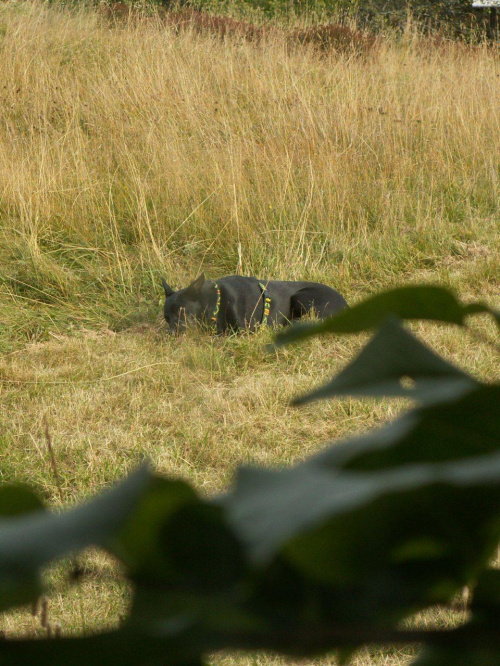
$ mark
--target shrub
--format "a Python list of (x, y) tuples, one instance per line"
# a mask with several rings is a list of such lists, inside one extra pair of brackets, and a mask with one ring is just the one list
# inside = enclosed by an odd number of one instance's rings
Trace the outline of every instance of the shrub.
[(351, 52), (359, 53), (366, 52), (373, 48), (375, 41), (374, 35), (360, 31), (338, 23), (328, 23), (290, 31), (287, 37), (289, 43), (308, 44), (313, 45), (324, 51)]

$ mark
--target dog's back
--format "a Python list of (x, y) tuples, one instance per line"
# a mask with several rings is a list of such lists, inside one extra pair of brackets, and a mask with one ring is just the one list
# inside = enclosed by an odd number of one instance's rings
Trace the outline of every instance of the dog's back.
[(341, 294), (336, 290), (326, 285), (320, 283), (305, 281), (270, 281), (269, 286), (270, 292), (277, 294), (284, 308), (289, 308), (287, 311), (287, 320), (292, 321), (298, 319), (307, 314), (313, 311), (317, 317), (322, 318), (335, 314), (347, 307), (347, 303)]

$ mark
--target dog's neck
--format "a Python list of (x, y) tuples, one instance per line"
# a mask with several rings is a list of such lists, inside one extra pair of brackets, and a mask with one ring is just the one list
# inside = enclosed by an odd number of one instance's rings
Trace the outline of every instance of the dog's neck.
[(216, 295), (216, 299), (215, 306), (210, 317), (210, 324), (215, 327), (217, 326), (217, 320), (220, 308), (221, 298), (221, 294), (220, 289), (216, 281), (213, 285)]

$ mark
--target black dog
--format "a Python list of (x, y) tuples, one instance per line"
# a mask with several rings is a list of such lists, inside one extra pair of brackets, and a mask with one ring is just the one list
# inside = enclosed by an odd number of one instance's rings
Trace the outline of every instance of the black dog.
[(180, 333), (190, 324), (203, 323), (219, 333), (241, 329), (255, 330), (256, 325), (281, 325), (289, 323), (312, 311), (320, 318), (335, 314), (347, 307), (347, 303), (340, 293), (330, 287), (319, 283), (302, 281), (261, 281), (253, 277), (231, 276), (215, 281), (206, 280), (203, 274), (186, 288), (175, 292), (162, 278), (166, 298), (164, 309), (164, 315), (171, 332)]

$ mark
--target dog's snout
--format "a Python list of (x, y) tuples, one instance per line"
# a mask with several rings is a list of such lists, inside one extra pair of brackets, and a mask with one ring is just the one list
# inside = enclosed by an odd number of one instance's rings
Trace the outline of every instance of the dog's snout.
[(175, 316), (165, 314), (165, 318), (169, 327), (169, 331), (171, 334), (178, 335), (186, 331), (189, 322), (189, 318), (187, 314), (186, 308), (182, 307), (175, 313)]

